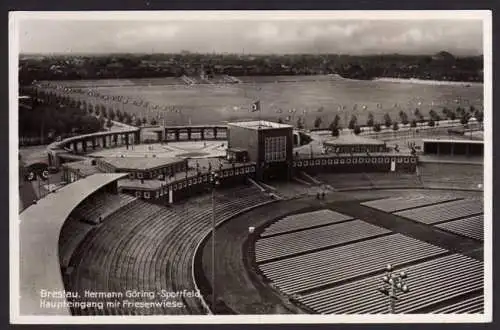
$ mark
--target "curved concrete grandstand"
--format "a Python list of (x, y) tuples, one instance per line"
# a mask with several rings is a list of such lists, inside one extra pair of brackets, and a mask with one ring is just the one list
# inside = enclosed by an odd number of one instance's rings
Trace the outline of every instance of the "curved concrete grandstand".
[[(324, 144), (319, 140), (310, 146), (294, 148), (293, 126), (262, 121), (252, 121), (210, 126), (201, 125), (131, 128), (74, 137), (49, 145), (49, 163), (62, 167), (67, 185), (21, 213), (21, 306), (23, 314), (124, 315), (216, 314), (248, 313), (280, 314), (284, 313), (379, 312), (378, 297), (372, 308), (364, 309), (356, 305), (337, 310), (329, 292), (341, 286), (359, 282), (366, 290), (388, 261), (400, 269), (435, 269), (425, 263), (440, 259), (450, 264), (463, 265), (465, 271), (477, 270), (482, 261), (482, 164), (459, 164), (421, 161), (418, 154), (404, 150), (394, 150), (383, 142), (361, 138), (344, 138)], [(422, 297), (431, 297), (427, 304), (418, 300), (402, 308), (400, 312), (481, 310), (479, 287), (483, 286), (475, 277), (468, 282), (463, 278), (455, 296), (450, 288), (440, 301), (425, 290)], [(64, 309), (41, 307), (39, 289), (76, 293), (64, 300)], [(131, 291), (157, 293), (136, 297), (87, 294), (112, 292), (124, 294)], [(214, 207), (217, 236), (215, 243), (210, 238)], [(214, 262), (218, 279), (214, 288), (210, 282)], [(160, 293), (189, 292), (165, 300)], [(144, 132), (154, 135), (152, 141), (145, 141)], [(216, 259), (211, 259), (211, 246), (217, 250)], [(324, 152), (312, 152), (315, 147), (325, 148)], [(424, 217), (444, 217), (437, 222)], [(29, 255), (34, 246), (42, 247)]]
[[(61, 294), (65, 288), (62, 280), (59, 253), (59, 235), (64, 223), (74, 209), (89, 196), (98, 190), (107, 188), (116, 189), (116, 181), (127, 175), (123, 174), (96, 174), (60, 189), (57, 193), (51, 194), (25, 210), (21, 213), (19, 227), (20, 251), (20, 297), (19, 306), (21, 315), (68, 315), (70, 311), (67, 305), (50, 306), (42, 304), (43, 292)], [(64, 296), (55, 301), (65, 302)], [(51, 301), (50, 297), (47, 302)]]
[[(386, 264), (391, 263), (398, 271), (405, 270), (409, 275), (410, 292), (396, 307), (396, 313), (484, 313), (482, 240), (478, 235), (483, 229), (482, 218), (467, 218), (471, 203), (482, 208), (482, 193), (455, 190), (399, 189), (357, 190), (342, 192), (329, 192), (325, 201), (312, 196), (280, 201), (273, 205), (256, 209), (222, 225), (218, 230), (221, 243), (217, 242), (217, 249), (227, 257), (217, 262), (218, 283), (224, 283), (224, 288), (220, 294), (226, 306), (219, 313), (254, 313), (361, 314), (374, 314), (387, 313), (387, 298), (378, 291)], [(464, 204), (463, 210), (432, 225), (416, 222), (396, 215), (402, 210), (423, 210), (427, 207), (440, 207), (444, 210), (454, 211), (457, 202)], [(200, 287), (210, 291), (211, 262), (210, 251), (211, 239), (209, 238), (198, 254), (196, 267), (201, 267), (205, 273), (197, 278)], [(249, 226), (255, 227), (255, 232), (248, 234)], [(235, 271), (246, 275), (234, 276)], [(466, 224), (461, 219), (470, 219)], [(434, 213), (438, 220), (440, 214)]]

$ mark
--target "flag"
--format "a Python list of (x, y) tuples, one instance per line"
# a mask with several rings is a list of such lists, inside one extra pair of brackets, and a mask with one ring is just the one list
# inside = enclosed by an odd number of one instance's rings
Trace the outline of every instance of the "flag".
[(251, 111), (254, 112), (259, 111), (261, 110), (260, 101), (260, 100), (256, 101), (252, 104), (252, 106)]

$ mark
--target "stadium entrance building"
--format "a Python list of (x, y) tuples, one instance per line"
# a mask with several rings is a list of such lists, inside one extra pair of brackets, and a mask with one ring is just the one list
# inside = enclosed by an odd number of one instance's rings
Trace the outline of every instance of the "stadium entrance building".
[(289, 125), (260, 120), (258, 121), (236, 122), (228, 123), (228, 129), (227, 133), (228, 143), (228, 159), (247, 156), (248, 160), (256, 164), (256, 177), (258, 180), (275, 179), (290, 179), (292, 174), (293, 146), (293, 126)]

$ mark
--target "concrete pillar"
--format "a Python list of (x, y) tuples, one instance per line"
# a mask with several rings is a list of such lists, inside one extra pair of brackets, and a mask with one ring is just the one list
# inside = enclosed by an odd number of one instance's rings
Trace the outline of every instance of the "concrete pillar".
[(450, 150), (452, 157), (454, 154), (454, 145), (456, 144), (452, 143), (451, 144), (451, 150)]
[(125, 143), (128, 150), (129, 144), (129, 134), (127, 134), (129, 133), (125, 134)]
[(191, 129), (189, 126), (187, 129), (188, 140), (191, 140)]
[(217, 139), (217, 128), (215, 128), (217, 127), (213, 128), (213, 134), (214, 132), (213, 136), (214, 134), (214, 139)]
[(94, 151), (96, 147), (96, 139), (94, 136), (92, 139), (92, 147)]
[(135, 133), (136, 134), (135, 139), (135, 144), (140, 144), (140, 130)]
[(77, 153), (78, 151), (78, 147), (77, 142), (74, 142), (73, 145), (72, 149), (74, 153)]
[(178, 128), (176, 128), (175, 131), (175, 137), (176, 141), (179, 141), (180, 137), (179, 138), (180, 133)]
[(204, 140), (204, 128), (201, 128), (200, 131), (201, 139)]
[(437, 154), (439, 157), (440, 153), (440, 144), (438, 141), (437, 146)]
[(87, 151), (87, 140), (84, 139), (82, 142), (83, 152), (86, 153)]
[(106, 145), (107, 140), (106, 142), (106, 136), (102, 136), (103, 149), (104, 148), (106, 148), (107, 144)]

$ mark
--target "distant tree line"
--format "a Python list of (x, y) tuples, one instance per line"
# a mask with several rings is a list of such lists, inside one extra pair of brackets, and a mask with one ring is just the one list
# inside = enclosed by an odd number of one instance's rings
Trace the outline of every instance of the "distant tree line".
[(295, 75), (338, 74), (344, 77), (355, 79), (371, 79), (377, 77), (410, 78), (474, 82), (483, 80), (483, 63), (482, 56), (456, 58), (447, 52), (441, 52), (433, 56), (415, 55), (388, 55), (356, 56), (329, 54), (260, 55), (214, 54), (156, 54), (148, 55), (116, 54), (104, 56), (67, 56), (21, 57), (19, 65), (19, 80), (22, 85), (30, 84), (35, 80), (64, 80), (130, 78), (171, 77), (179, 77), (183, 75), (198, 75), (203, 71), (208, 76), (224, 74), (235, 76), (270, 75)]

